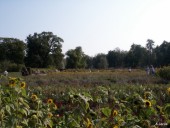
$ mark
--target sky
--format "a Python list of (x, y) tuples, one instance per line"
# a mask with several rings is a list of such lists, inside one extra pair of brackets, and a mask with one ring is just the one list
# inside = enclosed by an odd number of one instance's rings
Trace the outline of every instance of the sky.
[(139, 44), (144, 47), (146, 47), (147, 39), (151, 39), (155, 42), (155, 46), (161, 45), (164, 40), (170, 42), (170, 36), (169, 32), (170, 28), (170, 19), (169, 15), (170, 11), (170, 0), (0, 0), (0, 37), (4, 37), (17, 38), (26, 42), (26, 39), (29, 34), (40, 33), (44, 31), (51, 32), (64, 40), (62, 49), (64, 54), (71, 49), (75, 49), (76, 47), (81, 46), (83, 51), (86, 55), (93, 56), (97, 55), (98, 53), (102, 53), (107, 54), (111, 50), (115, 50), (117, 47), (121, 50), (128, 51), (133, 43), (135, 44)]

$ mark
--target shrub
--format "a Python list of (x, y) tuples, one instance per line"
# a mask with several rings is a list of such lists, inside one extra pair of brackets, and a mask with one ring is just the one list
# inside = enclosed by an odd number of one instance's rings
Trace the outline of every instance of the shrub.
[(158, 75), (162, 78), (168, 80), (170, 80), (170, 66), (166, 67), (164, 67), (159, 69), (158, 71)]
[(8, 61), (4, 61), (0, 63), (0, 71), (2, 72), (6, 70), (10, 72), (16, 72), (20, 71), (20, 70), (23, 65), (21, 64), (11, 63), (13, 62)]

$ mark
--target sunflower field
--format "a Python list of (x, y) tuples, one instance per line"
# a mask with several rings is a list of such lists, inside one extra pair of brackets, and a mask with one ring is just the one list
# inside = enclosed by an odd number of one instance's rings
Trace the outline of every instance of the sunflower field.
[[(1, 76), (0, 95), (0, 128), (162, 128), (170, 127), (170, 84), (158, 84), (162, 80), (156, 76), (149, 76), (143, 77), (147, 74), (140, 76), (136, 73), (134, 74), (130, 74), (119, 71), (119, 75), (114, 76), (114, 73), (108, 73), (104, 72), (100, 73), (70, 73), (50, 73), (45, 76), (31, 76), (18, 78), (13, 76), (13, 75), (9, 77)], [(127, 78), (127, 74), (134, 76)], [(69, 87), (65, 86), (69, 84)]]

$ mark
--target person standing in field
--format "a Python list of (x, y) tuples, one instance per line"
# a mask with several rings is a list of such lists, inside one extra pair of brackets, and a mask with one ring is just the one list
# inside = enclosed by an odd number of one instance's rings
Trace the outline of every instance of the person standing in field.
[(128, 70), (130, 73), (132, 70), (130, 66)]
[(4, 74), (6, 76), (8, 76), (8, 73), (5, 69)]
[(150, 70), (151, 70), (151, 74), (154, 75), (155, 75), (155, 70), (153, 66), (154, 65), (151, 65)]
[(150, 73), (150, 69), (148, 65), (146, 68), (146, 72), (148, 76)]

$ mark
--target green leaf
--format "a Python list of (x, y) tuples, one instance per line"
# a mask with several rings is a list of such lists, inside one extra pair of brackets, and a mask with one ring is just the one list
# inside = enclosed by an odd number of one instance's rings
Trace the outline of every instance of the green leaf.
[(6, 105), (5, 107), (7, 112), (11, 115), (11, 110), (9, 105)]
[(26, 110), (25, 109), (21, 109), (19, 110), (23, 115), (27, 116), (28, 114)]
[(165, 108), (164, 106), (164, 111), (168, 114), (170, 114), (170, 103), (169, 103), (167, 104), (166, 104)]
[(24, 119), (21, 123), (27, 126), (28, 126), (28, 120), (26, 119)]
[(102, 108), (102, 112), (105, 116), (109, 117), (111, 114), (111, 109), (107, 107), (106, 108)]

